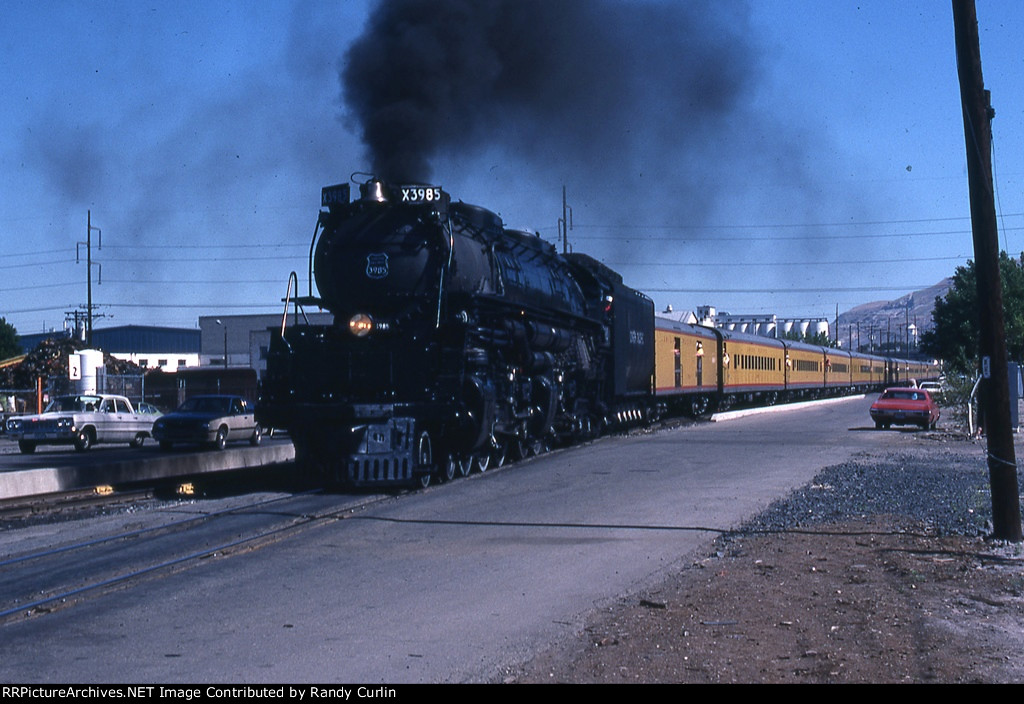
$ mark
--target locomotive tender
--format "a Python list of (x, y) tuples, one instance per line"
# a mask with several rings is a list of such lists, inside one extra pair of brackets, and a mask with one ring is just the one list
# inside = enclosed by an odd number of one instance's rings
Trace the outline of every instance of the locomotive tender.
[[(310, 250), (310, 295), (296, 299), (295, 324), (274, 331), (255, 414), (261, 425), (288, 429), (301, 471), (329, 482), (360, 486), (428, 484), (434, 475), (444, 479), (539, 452), (551, 445), (594, 437), (607, 429), (646, 422), (665, 408), (698, 416), (739, 402), (763, 403), (865, 391), (939, 376), (939, 366), (739, 333), (655, 317), (652, 299), (624, 285), (620, 275), (585, 254), (560, 254), (537, 235), (505, 228), (498, 214), (452, 199), (437, 185), (389, 185), (375, 179), (361, 185), (358, 199), (352, 200), (348, 183), (322, 189), (322, 206)], [(334, 314), (332, 326), (299, 324), (298, 306), (316, 305)], [(314, 277), (320, 296), (311, 295)]]
[(554, 444), (595, 436), (608, 426), (625, 426), (647, 420), (653, 413), (654, 321), (653, 300), (623, 284), (620, 275), (582, 254), (558, 255), (553, 246), (535, 235), (505, 228), (496, 213), (451, 199), (440, 187), (420, 185), (391, 186), (373, 179), (360, 186), (360, 197), (351, 201), (348, 183), (322, 189), (322, 209), (311, 247), (311, 268), (320, 296), (299, 298), (295, 305), (318, 305), (334, 314), (333, 326), (295, 324), (274, 333), (256, 412), (261, 424), (288, 429), (302, 470), (334, 482), (352, 485), (427, 484), (435, 474), (445, 479), (503, 462), (509, 453), (521, 458)]

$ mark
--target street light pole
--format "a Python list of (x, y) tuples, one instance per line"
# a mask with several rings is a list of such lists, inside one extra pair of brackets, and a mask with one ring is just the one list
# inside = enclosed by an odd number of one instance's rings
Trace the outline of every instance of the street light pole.
[(227, 327), (220, 319), (216, 319), (215, 323), (223, 328), (223, 365), (226, 369), (228, 366), (228, 331)]

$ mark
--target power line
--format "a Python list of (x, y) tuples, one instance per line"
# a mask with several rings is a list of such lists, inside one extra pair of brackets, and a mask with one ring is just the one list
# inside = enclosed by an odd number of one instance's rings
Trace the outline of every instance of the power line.
[[(132, 286), (137, 285), (144, 285), (148, 288), (163, 285), (183, 286), (188, 285), (230, 285), (234, 286), (257, 285), (270, 285), (281, 284), (283, 289), (286, 280), (282, 278), (270, 279), (222, 280), (162, 280), (158, 281), (148, 280), (116, 280), (106, 279), (105, 285), (119, 284)], [(7, 288), (0, 288), (0, 293), (14, 293), (62, 287), (79, 287), (81, 282), (68, 282), (64, 283), (39, 284), (30, 286)]]
[[(969, 237), (971, 233), (968, 229), (950, 231), (868, 234), (856, 235), (844, 234), (822, 235), (801, 235), (727, 236), (718, 236), (696, 239), (682, 239), (675, 237), (642, 237), (643, 241), (670, 241), (682, 244), (691, 242), (712, 243), (727, 241), (802, 241), (825, 240), (890, 239), (917, 237), (942, 237), (954, 235)], [(586, 241), (611, 240), (630, 242), (641, 238), (620, 235), (618, 236), (585, 236), (579, 239)], [(623, 230), (650, 229), (660, 230), (673, 228), (656, 226), (630, 226), (616, 229)], [(588, 229), (613, 229), (612, 226), (577, 226), (575, 230)], [(1005, 228), (1006, 231), (1024, 230), (1024, 226), (1016, 228)]]
[(790, 287), (782, 288), (738, 289), (704, 288), (655, 288), (645, 287), (642, 291), (658, 293), (666, 292), (677, 293), (701, 293), (756, 294), (776, 294), (787, 295), (793, 293), (821, 293), (844, 292), (871, 292), (894, 291), (916, 291), (931, 288), (934, 284), (905, 286), (847, 287), (807, 288), (794, 288)]
[(103, 307), (110, 308), (153, 309), (203, 309), (212, 308), (219, 309), (241, 309), (281, 311), (281, 303), (271, 303), (261, 304), (255, 303), (237, 304), (200, 302), (192, 304), (126, 303), (116, 303), (98, 304)]
[(35, 250), (28, 252), (14, 253), (4, 252), (4, 257), (5, 259), (13, 257), (30, 256), (41, 256), (54, 254), (75, 252), (75, 248), (71, 247), (72, 248), (67, 248), (48, 250)]
[[(865, 226), (880, 226), (962, 221), (970, 223), (970, 216), (957, 216), (955, 217), (896, 220), (855, 221), (824, 223), (787, 223), (765, 224), (707, 224), (689, 225), (683, 224), (661, 225), (644, 225), (626, 226), (658, 229), (782, 229), (807, 227), (812, 228)], [(574, 225), (575, 228), (597, 229), (604, 228), (608, 229), (621, 228), (617, 225)], [(1024, 213), (1009, 213), (1003, 217), (1023, 217)]]
[(56, 260), (58, 261), (51, 260), (35, 262), (29, 262), (25, 263), (4, 265), (0, 266), (0, 269), (17, 269), (38, 267), (42, 266), (45, 267), (52, 266), (59, 263), (72, 263), (72, 260), (69, 259), (65, 260)]
[(844, 266), (854, 264), (860, 265), (942, 261), (961, 261), (968, 258), (968, 255), (959, 255), (951, 257), (916, 258), (906, 258), (881, 260), (819, 261), (757, 262), (705, 262), (701, 261), (681, 262), (610, 262), (601, 260), (606, 266), (615, 267), (632, 267), (639, 266), (648, 267), (663, 266), (686, 267), (766, 267), (799, 266), (805, 267), (809, 264), (816, 266), (828, 266), (835, 265)]

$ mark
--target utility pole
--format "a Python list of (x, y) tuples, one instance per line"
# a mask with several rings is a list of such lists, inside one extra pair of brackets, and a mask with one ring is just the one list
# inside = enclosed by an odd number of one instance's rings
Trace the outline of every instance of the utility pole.
[(92, 342), (93, 309), (92, 290), (92, 279), (91, 236), (92, 231), (91, 220), (91, 210), (87, 210), (87, 312), (86, 343), (91, 348)]
[(559, 232), (562, 242), (562, 254), (568, 253), (567, 236), (568, 229), (572, 229), (572, 209), (567, 205), (566, 190), (566, 186), (563, 184), (562, 195), (562, 217), (559, 221)]
[[(87, 210), (87, 238), (85, 242), (80, 242), (76, 243), (76, 263), (80, 261), (78, 246), (85, 244), (87, 255), (87, 296), (86, 319), (86, 344), (91, 347), (92, 343), (93, 313), (94, 309), (92, 295), (92, 233), (95, 229), (99, 236), (99, 240), (97, 249), (102, 249), (102, 236), (101, 229), (91, 225), (91, 210)], [(100, 278), (99, 283), (101, 283), (102, 273), (102, 269), (100, 269)], [(99, 262), (95, 265), (100, 266)]]
[(910, 326), (909, 318), (910, 300), (908, 300), (907, 305), (905, 311), (905, 344), (904, 348), (906, 356), (909, 356), (910, 344)]
[(1022, 542), (1021, 518), (1015, 454), (1010, 416), (1007, 356), (998, 247), (998, 238), (991, 164), (991, 120), (994, 115), (988, 90), (984, 90), (975, 0), (952, 0), (958, 71), (964, 124), (979, 310), (979, 350), (982, 357), (987, 423), (988, 466), (992, 499), (994, 538)]

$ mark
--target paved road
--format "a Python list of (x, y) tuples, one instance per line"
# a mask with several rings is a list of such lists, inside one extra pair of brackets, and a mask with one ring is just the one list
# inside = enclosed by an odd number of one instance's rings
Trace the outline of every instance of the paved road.
[(654, 581), (667, 570), (688, 560), (720, 530), (733, 527), (787, 491), (808, 481), (820, 467), (842, 462), (855, 452), (908, 441), (909, 434), (869, 430), (868, 400), (858, 399), (813, 409), (750, 417), (628, 438), (611, 438), (379, 504), (350, 519), (331, 523), (252, 552), (207, 560), (190, 569), (0, 629), (0, 681), (164, 682), (472, 682), (500, 680), (506, 668), (580, 624), (586, 612)]

